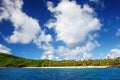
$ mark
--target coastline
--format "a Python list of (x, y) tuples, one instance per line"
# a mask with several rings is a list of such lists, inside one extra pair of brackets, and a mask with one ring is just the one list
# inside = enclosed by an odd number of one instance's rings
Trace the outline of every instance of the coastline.
[(1, 68), (109, 68), (109, 66), (63, 66), (61, 67), (0, 67)]
[(64, 66), (62, 67), (22, 67), (25, 68), (109, 68), (109, 66)]

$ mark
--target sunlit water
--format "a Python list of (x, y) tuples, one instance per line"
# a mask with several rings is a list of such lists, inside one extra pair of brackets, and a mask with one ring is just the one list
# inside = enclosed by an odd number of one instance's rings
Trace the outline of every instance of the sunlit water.
[(61, 69), (56, 68), (52, 69), (54, 68), (47, 68), (49, 69), (43, 68), (0, 68), (0, 80), (120, 80), (120, 68), (106, 68), (102, 69), (104, 68), (99, 69), (95, 68), (96, 69), (92, 68), (90, 69), (86, 68), (82, 69), (78, 68), (74, 69), (70, 68), (72, 69), (68, 68), (70, 69), (59, 68)]

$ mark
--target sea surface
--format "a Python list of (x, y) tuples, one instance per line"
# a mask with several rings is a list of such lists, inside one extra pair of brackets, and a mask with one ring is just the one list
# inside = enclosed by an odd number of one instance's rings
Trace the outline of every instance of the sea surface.
[(0, 68), (0, 80), (120, 80), (120, 68), (98, 68), (100, 69), (96, 68), (74, 68), (76, 69), (71, 68), (65, 69), (67, 68)]

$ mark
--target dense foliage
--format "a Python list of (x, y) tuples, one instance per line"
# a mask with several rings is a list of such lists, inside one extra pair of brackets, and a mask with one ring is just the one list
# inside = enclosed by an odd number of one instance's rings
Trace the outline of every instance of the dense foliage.
[(0, 67), (55, 67), (70, 66), (105, 66), (116, 67), (120, 67), (120, 57), (119, 57), (115, 59), (109, 59), (111, 58), (106, 59), (94, 60), (84, 60), (80, 61), (70, 60), (54, 61), (52, 60), (37, 60), (27, 59), (23, 58), (8, 54), (2, 53), (0, 53)]

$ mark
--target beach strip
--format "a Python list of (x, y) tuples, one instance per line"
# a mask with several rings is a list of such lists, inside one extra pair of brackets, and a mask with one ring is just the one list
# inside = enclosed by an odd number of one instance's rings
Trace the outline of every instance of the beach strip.
[(63, 67), (22, 67), (25, 68), (108, 68), (110, 66), (65, 66)]

